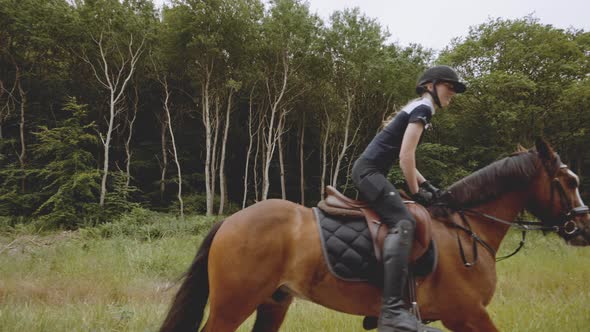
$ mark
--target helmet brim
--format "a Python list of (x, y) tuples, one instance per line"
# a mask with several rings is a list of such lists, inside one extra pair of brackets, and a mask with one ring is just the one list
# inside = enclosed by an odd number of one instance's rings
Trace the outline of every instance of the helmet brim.
[(467, 89), (465, 84), (457, 81), (453, 81), (455, 82), (449, 82), (453, 84), (454, 89), (455, 93), (464, 93)]

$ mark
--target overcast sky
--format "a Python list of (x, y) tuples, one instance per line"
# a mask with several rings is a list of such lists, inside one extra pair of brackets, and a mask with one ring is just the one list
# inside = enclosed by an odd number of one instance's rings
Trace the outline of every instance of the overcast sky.
[[(452, 38), (467, 36), (469, 27), (486, 22), (490, 18), (521, 18), (529, 14), (539, 19), (542, 24), (550, 24), (558, 28), (566, 29), (571, 27), (590, 31), (590, 0), (490, 0), (486, 1), (472, 0), (361, 0), (307, 0), (312, 12), (316, 13), (326, 21), (334, 11), (346, 8), (358, 7), (362, 13), (377, 20), (382, 26), (387, 28), (391, 34), (390, 41), (397, 42), (401, 45), (405, 46), (411, 43), (417, 43), (429, 48), (440, 50), (449, 44)], [(153, 0), (159, 5), (166, 0)]]

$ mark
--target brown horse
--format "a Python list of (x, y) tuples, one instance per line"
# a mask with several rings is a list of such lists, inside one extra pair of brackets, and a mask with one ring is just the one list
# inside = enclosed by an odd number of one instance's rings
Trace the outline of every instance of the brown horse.
[[(253, 312), (257, 312), (253, 331), (278, 331), (293, 298), (299, 297), (341, 312), (365, 316), (378, 316), (381, 303), (380, 289), (370, 283), (345, 281), (337, 278), (329, 271), (322, 254), (318, 229), (312, 209), (283, 200), (265, 200), (238, 212), (214, 226), (203, 242), (175, 298), (161, 331), (194, 331), (200, 326), (206, 304), (209, 297), (209, 315), (203, 330), (209, 332), (235, 331)], [(417, 297), (423, 320), (439, 320), (452, 331), (498, 331), (485, 309), (494, 294), (496, 283), (496, 258), (494, 254), (511, 225), (519, 213), (526, 209), (539, 218), (544, 226), (553, 228), (569, 243), (575, 245), (590, 245), (590, 217), (578, 191), (579, 178), (563, 164), (547, 143), (539, 139), (534, 150), (518, 153), (498, 161), (459, 181), (448, 189), (452, 192), (454, 208), (447, 216), (435, 218), (432, 224), (432, 235), (437, 244), (439, 255), (437, 267), (430, 275), (418, 279)], [(467, 222), (481, 240), (477, 245), (483, 249), (483, 242), (492, 248), (479, 250), (478, 264), (467, 267), (459, 253), (458, 237), (471, 250), (472, 236), (449, 225), (455, 223), (462, 226)], [(457, 207), (469, 208), (462, 219)], [(465, 255), (473, 258), (470, 250)]]

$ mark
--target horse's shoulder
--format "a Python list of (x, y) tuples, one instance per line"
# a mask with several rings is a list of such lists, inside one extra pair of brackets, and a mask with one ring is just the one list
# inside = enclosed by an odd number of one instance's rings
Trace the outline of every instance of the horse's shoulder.
[(417, 222), (429, 222), (431, 218), (431, 216), (429, 212), (425, 207), (420, 204), (414, 202), (410, 202), (406, 204), (406, 206), (412, 215), (413, 215)]

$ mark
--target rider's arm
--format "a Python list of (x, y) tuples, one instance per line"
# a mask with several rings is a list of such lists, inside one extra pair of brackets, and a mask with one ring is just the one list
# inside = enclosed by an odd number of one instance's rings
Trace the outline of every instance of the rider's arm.
[(419, 180), (423, 180), (423, 178), (416, 169), (415, 152), (423, 130), (424, 130), (424, 124), (420, 122), (409, 123), (403, 138), (400, 151), (400, 167), (408, 185), (411, 194), (418, 192), (419, 186)]
[(426, 181), (426, 180), (418, 170), (417, 168), (416, 171), (416, 172), (418, 184), (421, 184)]

